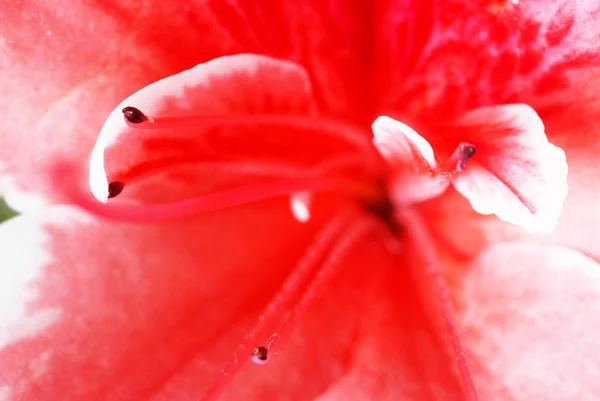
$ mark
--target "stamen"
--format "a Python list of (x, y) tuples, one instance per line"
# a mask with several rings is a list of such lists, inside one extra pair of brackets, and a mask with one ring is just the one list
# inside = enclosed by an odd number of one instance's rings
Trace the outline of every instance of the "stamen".
[[(358, 147), (363, 150), (368, 149), (371, 155), (372, 144), (366, 132), (348, 123), (328, 118), (278, 114), (230, 115), (226, 115), (170, 117), (149, 117), (135, 107), (129, 106), (123, 109), (125, 116), (125, 121), (131, 128), (140, 129), (173, 129), (202, 126), (206, 127), (213, 126), (241, 126), (258, 125), (292, 127), (311, 130), (328, 134)], [(126, 109), (137, 117), (134, 122), (125, 114)], [(145, 118), (138, 122), (139, 118), (138, 112)]]
[(108, 186), (108, 199), (113, 198), (119, 195), (123, 190), (125, 186), (126, 185), (122, 182), (117, 181), (110, 183)]
[(311, 167), (304, 167), (296, 164), (270, 160), (210, 161), (195, 162), (161, 165), (163, 164), (157, 164), (141, 173), (129, 176), (127, 180), (128, 185), (138, 182), (153, 176), (158, 172), (164, 172), (167, 167), (174, 167), (178, 168), (188, 166), (203, 174), (223, 174), (272, 177), (285, 177), (294, 178), (300, 176), (315, 176), (329, 174), (334, 174), (339, 170), (351, 167), (363, 167), (364, 159), (357, 155), (351, 156), (341, 156), (336, 158), (328, 159)]
[(267, 356), (268, 352), (266, 348), (262, 346), (255, 348), (252, 352), (252, 361), (257, 364), (266, 364), (267, 362)]
[(459, 155), (457, 163), (457, 170), (462, 171), (467, 161), (475, 155), (476, 151), (475, 146), (467, 143), (460, 143), (458, 149)]
[(449, 178), (457, 172), (462, 171), (466, 165), (467, 161), (473, 157), (476, 153), (476, 149), (474, 145), (465, 142), (461, 142), (449, 159), (445, 162), (441, 168), (437, 173), (441, 175), (446, 176)]
[[(229, 364), (222, 370), (217, 378), (201, 399), (205, 401), (214, 400), (224, 389), (231, 380), (233, 376), (243, 365), (252, 346), (256, 341), (257, 337), (271, 326), (277, 317), (279, 317), (297, 295), (299, 291), (306, 283), (327, 251), (333, 244), (343, 230), (358, 213), (353, 209), (345, 209), (333, 217), (317, 234), (314, 240), (300, 260), (296, 267), (286, 279), (278, 291), (267, 305), (262, 313), (257, 319), (255, 325), (242, 341), (236, 350)], [(267, 353), (265, 348), (265, 357)]]
[(301, 319), (312, 303), (316, 298), (322, 294), (332, 277), (339, 273), (339, 269), (342, 265), (343, 259), (358, 242), (362, 240), (376, 228), (379, 227), (379, 221), (368, 216), (359, 220), (351, 226), (349, 230), (345, 232), (326, 259), (310, 284), (292, 310), (290, 315), (279, 330), (271, 335), (267, 343), (266, 347), (268, 355), (275, 353), (281, 343), (281, 339), (286, 339), (298, 325)]
[(465, 353), (465, 348), (460, 338), (459, 329), (457, 325), (457, 321), (448, 293), (448, 289), (444, 280), (437, 254), (433, 241), (430, 237), (425, 224), (421, 216), (415, 210), (405, 209), (398, 213), (397, 217), (404, 223), (403, 226), (412, 239), (413, 246), (420, 248), (420, 255), (423, 260), (428, 275), (433, 279), (434, 291), (438, 297), (438, 303), (448, 332), (450, 337), (466, 397), (466, 401), (478, 401), (478, 396), (477, 392)]
[(143, 122), (154, 123), (153, 119), (147, 116), (137, 108), (128, 106), (124, 108), (123, 107), (122, 111), (126, 120), (130, 123), (135, 124), (139, 124)]
[(230, 189), (168, 204), (146, 205), (136, 205), (121, 203), (105, 204), (94, 199), (89, 192), (76, 185), (78, 181), (77, 171), (74, 166), (63, 164), (56, 164), (52, 170), (51, 179), (56, 189), (62, 192), (72, 204), (84, 210), (101, 217), (122, 222), (143, 223), (167, 221), (191, 216), (249, 203), (304, 191), (318, 192), (329, 191), (339, 191), (346, 192), (353, 197), (358, 196), (375, 196), (371, 187), (363, 183), (339, 178), (313, 177), (307, 177), (269, 181)]

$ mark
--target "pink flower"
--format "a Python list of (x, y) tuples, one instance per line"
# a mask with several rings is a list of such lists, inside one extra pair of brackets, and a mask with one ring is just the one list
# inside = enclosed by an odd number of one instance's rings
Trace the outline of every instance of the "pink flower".
[[(470, 399), (535, 400), (593, 399), (598, 398), (595, 317), (599, 309), (594, 177), (598, 143), (594, 139), (597, 6), (585, 1), (495, 1), (473, 3), (448, 1), (441, 4), (409, 2), (285, 2), (259, 7), (256, 2), (165, 3), (19, 4), (8, 6), (2, 29), (6, 71), (0, 90), (10, 100), (0, 133), (1, 192), (25, 213), (0, 226), (2, 312), (0, 316), (0, 400), (189, 400), (212, 399), (224, 389), (222, 399), (314, 399), (325, 400)], [(92, 198), (80, 175), (88, 166)], [(565, 152), (569, 165), (569, 198), (567, 193)]]

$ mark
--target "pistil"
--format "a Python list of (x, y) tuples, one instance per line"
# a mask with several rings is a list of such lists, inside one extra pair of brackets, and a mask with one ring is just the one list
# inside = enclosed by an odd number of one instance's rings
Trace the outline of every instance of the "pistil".
[(408, 208), (403, 210), (399, 210), (396, 217), (403, 225), (414, 245), (418, 250), (427, 273), (432, 281), (434, 292), (438, 297), (437, 301), (448, 333), (451, 341), (466, 398), (465, 401), (478, 401), (478, 395), (467, 359), (464, 345), (461, 340), (456, 317), (449, 296), (448, 289), (444, 280), (434, 243), (427, 230), (425, 223), (417, 211)]
[(244, 204), (300, 192), (338, 192), (346, 193), (351, 197), (364, 197), (368, 198), (377, 195), (370, 185), (354, 180), (339, 178), (317, 177), (313, 176), (266, 181), (216, 192), (193, 198), (166, 204), (141, 205), (122, 203), (103, 203), (96, 200), (85, 190), (77, 185), (78, 180), (76, 167), (66, 164), (56, 165), (52, 173), (52, 180), (56, 189), (64, 195), (70, 203), (93, 214), (104, 218), (121, 222), (140, 223), (160, 222), (174, 220)]

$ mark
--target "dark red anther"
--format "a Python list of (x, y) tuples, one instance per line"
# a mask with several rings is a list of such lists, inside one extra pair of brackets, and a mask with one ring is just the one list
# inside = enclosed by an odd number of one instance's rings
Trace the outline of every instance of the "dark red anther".
[(252, 361), (255, 363), (260, 364), (264, 364), (267, 362), (268, 358), (268, 351), (265, 346), (261, 346), (253, 349), (252, 354)]
[(122, 111), (125, 117), (130, 123), (137, 124), (148, 121), (148, 117), (142, 112), (138, 109), (134, 107), (130, 106), (128, 106), (124, 108), (123, 107)]
[(462, 143), (459, 145), (459, 149), (465, 161), (469, 159), (475, 155), (476, 151), (476, 150), (475, 146), (467, 143)]
[(119, 195), (123, 190), (125, 185), (124, 183), (119, 181), (111, 182), (108, 186), (108, 199), (113, 198)]

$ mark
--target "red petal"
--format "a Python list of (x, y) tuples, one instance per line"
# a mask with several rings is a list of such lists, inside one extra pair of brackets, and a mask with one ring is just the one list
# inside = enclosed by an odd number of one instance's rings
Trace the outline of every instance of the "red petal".
[(427, 206), (428, 222), (434, 226), (439, 239), (452, 244), (455, 251), (461, 253), (476, 254), (480, 248), (498, 241), (520, 239), (531, 240), (568, 245), (600, 260), (600, 250), (595, 233), (600, 223), (600, 209), (598, 205), (600, 194), (597, 183), (600, 172), (598, 168), (598, 156), (600, 152), (600, 131), (596, 125), (597, 113), (593, 108), (581, 110), (574, 110), (566, 115), (545, 122), (547, 135), (551, 142), (565, 151), (568, 162), (568, 185), (569, 193), (565, 201), (557, 227), (551, 235), (532, 235), (513, 228), (494, 218), (474, 215), (469, 204), (454, 191), (448, 191), (446, 197)]
[(0, 252), (9, 264), (4, 266), (1, 286), (3, 298), (10, 306), (1, 313), (1, 341), (5, 347), (0, 354), (0, 380), (24, 400), (83, 400), (98, 399), (143, 400), (158, 392), (175, 373), (186, 368), (198, 358), (207, 362), (196, 372), (195, 391), (196, 398), (205, 389), (248, 325), (301, 253), (314, 226), (297, 224), (290, 215), (287, 202), (280, 202), (237, 208), (234, 213), (217, 213), (185, 223), (137, 226), (98, 223), (70, 210), (55, 208), (45, 209), (41, 215), (25, 214), (0, 226)]
[(567, 248), (519, 243), (495, 245), (481, 255), (461, 279), (457, 289), (459, 313), (463, 326), (467, 328), (465, 341), (472, 352), (471, 358), (474, 374), (478, 378), (483, 399), (522, 400), (594, 400), (600, 398), (600, 386), (596, 376), (600, 366), (597, 350), (598, 344), (597, 317), (600, 312), (600, 266), (592, 260)]
[(391, 198), (395, 205), (402, 207), (408, 204), (419, 202), (441, 195), (450, 184), (450, 180), (432, 174), (437, 165), (433, 150), (429, 142), (410, 127), (401, 122), (385, 116), (379, 116), (372, 125), (374, 137), (373, 141), (378, 151), (387, 161), (392, 166), (393, 176), (388, 184)]
[[(289, 120), (295, 117), (310, 118), (315, 112), (310, 83), (304, 69), (292, 63), (254, 55), (237, 55), (217, 59), (149, 85), (123, 101), (112, 113), (102, 129), (92, 156), (90, 168), (90, 184), (98, 199), (106, 199), (109, 182), (120, 181), (129, 185), (135, 181), (177, 165), (201, 164), (212, 161), (262, 161), (299, 162), (311, 166), (317, 160), (332, 156), (333, 151), (342, 152), (353, 149), (347, 143), (327, 137), (311, 135), (307, 131), (280, 124), (254, 125), (250, 122), (229, 126), (225, 124), (241, 118), (276, 115)], [(159, 127), (161, 118), (175, 118), (191, 121), (188, 127), (156, 129), (136, 129), (139, 125), (126, 123), (122, 109), (131, 105), (159, 122), (143, 125)], [(196, 180), (209, 186), (218, 180), (218, 174), (195, 172)], [(153, 182), (156, 192), (162, 191), (176, 179), (168, 176), (159, 178), (162, 183)], [(190, 184), (180, 190), (198, 194), (199, 186)], [(137, 198), (151, 198), (154, 194), (146, 191)], [(205, 125), (216, 117), (222, 121), (216, 125)], [(186, 197), (183, 193), (176, 197)]]
[(560, 94), (551, 105), (564, 107), (571, 102), (584, 105), (577, 92), (569, 92), (569, 87), (577, 82), (586, 83), (587, 77), (581, 77), (580, 70), (598, 65), (598, 41), (600, 37), (597, 20), (600, 7), (597, 2), (584, 0), (563, 0), (529, 1), (494, 0), (471, 1), (455, 0), (438, 2), (430, 0), (419, 2), (404, 2), (388, 1), (376, 12), (375, 41), (376, 66), (374, 75), (377, 97), (384, 112), (390, 109), (407, 114), (427, 115), (430, 119), (458, 115), (468, 110), (487, 105), (522, 102), (530, 104), (537, 109), (544, 105), (549, 94)]
[(423, 171), (428, 171), (435, 168), (437, 164), (435, 159), (433, 150), (428, 141), (407, 125), (401, 122), (385, 116), (381, 116), (376, 119), (372, 125), (373, 134), (374, 136), (373, 141), (380, 154), (391, 164), (396, 167), (415, 169)]
[(5, 38), (3, 52), (3, 78), (0, 84), (0, 92), (11, 99), (0, 121), (0, 162), (4, 179), (0, 184), (1, 192), (13, 187), (41, 192), (45, 178), (40, 172), (56, 154), (85, 164), (94, 141), (107, 115), (120, 100), (146, 84), (222, 55), (252, 51), (294, 60), (307, 67), (316, 85), (323, 110), (360, 117), (356, 110), (366, 110), (367, 94), (366, 65), (360, 61), (370, 45), (370, 20), (363, 18), (369, 5), (358, 7), (353, 3), (289, 2), (279, 6), (257, 7), (254, 1), (226, 2), (169, 2), (146, 5), (126, 0), (59, 5), (54, 1), (24, 1), (5, 5), (0, 35)]
[[(296, 223), (288, 213), (286, 202), (271, 202), (214, 214), (180, 224), (133, 226), (98, 223), (67, 209), (47, 208), (42, 215), (25, 214), (0, 227), (1, 254), (13, 256), (2, 280), (4, 294), (11, 307), (1, 315), (0, 388), (7, 385), (11, 395), (26, 401), (68, 400), (72, 401), (93, 399), (197, 401), (247, 331), (260, 310), (298, 258), (314, 226)], [(247, 365), (222, 398), (256, 400), (313, 399), (337, 381), (330, 395), (343, 388), (386, 400), (405, 394), (412, 399), (423, 399), (435, 384), (440, 392), (459, 398), (460, 390), (449, 351), (426, 297), (421, 298), (410, 269), (398, 269), (399, 260), (389, 258), (378, 237), (349, 253), (344, 271), (321, 299), (317, 300), (290, 339), (266, 366)]]
[(457, 122), (457, 126), (445, 132), (447, 136), (458, 137), (475, 145), (477, 152), (463, 173), (457, 174), (453, 180), (453, 185), (469, 200), (476, 211), (483, 214), (495, 214), (502, 219), (531, 231), (551, 232), (557, 223), (563, 203), (568, 191), (567, 182), (567, 165), (564, 153), (561, 149), (549, 143), (544, 132), (544, 125), (533, 109), (525, 105), (507, 105), (494, 107), (481, 108), (471, 112)]

